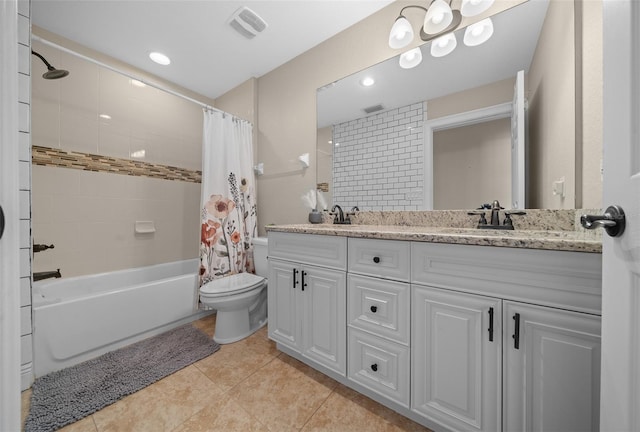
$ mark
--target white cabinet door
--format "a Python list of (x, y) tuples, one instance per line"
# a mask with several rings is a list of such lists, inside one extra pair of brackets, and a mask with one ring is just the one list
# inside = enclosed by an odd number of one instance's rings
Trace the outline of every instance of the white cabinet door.
[(501, 300), (493, 298), (413, 285), (412, 294), (412, 410), (454, 430), (479, 431), (500, 431), (501, 407), (501, 389), (500, 385), (502, 333), (501, 324)]
[(504, 430), (509, 432), (522, 431), (599, 431), (600, 359), (600, 316), (504, 301), (505, 313), (503, 319), (505, 329), (504, 336)]
[(297, 291), (300, 291), (300, 272), (301, 266), (294, 263), (272, 259), (270, 259), (269, 265), (268, 290), (268, 332), (271, 339), (290, 348), (300, 352), (302, 348), (301, 316), (299, 312)]
[(346, 374), (346, 276), (345, 272), (308, 266), (304, 266), (300, 276), (301, 288), (298, 293), (302, 299), (303, 327), (303, 355), (324, 366), (342, 375)]

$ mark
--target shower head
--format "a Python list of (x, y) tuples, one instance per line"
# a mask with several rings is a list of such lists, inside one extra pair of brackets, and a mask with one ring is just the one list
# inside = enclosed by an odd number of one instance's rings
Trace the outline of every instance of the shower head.
[(48, 71), (43, 74), (43, 78), (48, 79), (57, 79), (65, 77), (70, 74), (68, 70), (57, 69), (50, 64), (43, 56), (36, 52), (32, 50), (32, 54), (36, 56), (41, 59), (46, 66)]

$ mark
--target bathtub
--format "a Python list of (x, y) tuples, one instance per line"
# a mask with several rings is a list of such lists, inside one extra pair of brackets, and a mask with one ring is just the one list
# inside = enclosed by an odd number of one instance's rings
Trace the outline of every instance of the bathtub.
[(76, 364), (134, 342), (178, 326), (210, 313), (197, 310), (197, 281), (198, 259), (189, 260), (105, 273), (61, 279), (49, 279), (35, 282), (33, 288), (34, 352), (34, 372), (36, 377)]

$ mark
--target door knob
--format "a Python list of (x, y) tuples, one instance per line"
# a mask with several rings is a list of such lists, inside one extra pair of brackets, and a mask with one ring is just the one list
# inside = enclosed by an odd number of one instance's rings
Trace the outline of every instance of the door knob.
[(625, 215), (623, 210), (620, 206), (614, 205), (608, 207), (603, 215), (582, 215), (580, 219), (581, 225), (586, 229), (604, 228), (608, 235), (612, 237), (618, 237), (622, 235), (625, 229), (626, 223)]

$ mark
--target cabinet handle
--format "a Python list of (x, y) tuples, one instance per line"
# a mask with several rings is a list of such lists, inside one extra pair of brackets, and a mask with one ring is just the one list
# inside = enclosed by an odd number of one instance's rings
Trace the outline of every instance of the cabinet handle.
[(293, 289), (295, 289), (298, 283), (297, 280), (297, 276), (298, 270), (294, 268), (293, 271)]
[(373, 364), (372, 366), (371, 364), (371, 368), (375, 373), (378, 369), (378, 365), (377, 364)]
[(514, 335), (512, 336), (514, 340), (514, 347), (515, 349), (519, 349), (520, 329), (520, 314), (516, 312), (513, 318), (515, 322), (515, 324)]
[(305, 276), (308, 274), (304, 271), (301, 272), (302, 280), (302, 291), (304, 291), (304, 289), (307, 285), (307, 283), (305, 281)]
[(373, 258), (373, 262), (377, 264), (378, 263), (380, 262), (380, 257), (376, 256), (374, 257)]
[(376, 313), (377, 311), (377, 306), (371, 306), (370, 309), (372, 313)]
[(494, 321), (494, 308), (490, 307), (488, 312), (489, 316), (489, 330), (488, 328), (489, 336), (489, 342), (493, 342)]
[(4, 232), (5, 226), (5, 219), (4, 212), (1, 206), (0, 207), (0, 238), (2, 238)]

